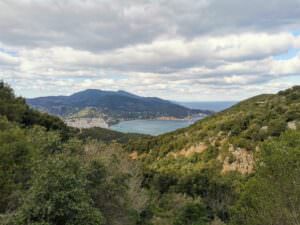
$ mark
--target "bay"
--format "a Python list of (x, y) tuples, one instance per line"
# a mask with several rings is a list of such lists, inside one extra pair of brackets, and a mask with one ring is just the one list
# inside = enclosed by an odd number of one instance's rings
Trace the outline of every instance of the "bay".
[(195, 122), (196, 121), (190, 120), (132, 120), (130, 121), (123, 121), (117, 124), (111, 126), (110, 129), (126, 133), (137, 133), (153, 135), (158, 135), (176, 130), (182, 128), (189, 126)]

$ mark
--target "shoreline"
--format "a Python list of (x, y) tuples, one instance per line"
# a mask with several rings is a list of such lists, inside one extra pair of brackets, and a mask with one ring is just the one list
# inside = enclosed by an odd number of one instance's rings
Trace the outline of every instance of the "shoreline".
[(171, 116), (164, 116), (152, 118), (140, 118), (128, 119), (130, 118), (124, 119), (125, 118), (113, 120), (108, 120), (108, 121), (103, 118), (99, 117), (95, 117), (77, 118), (65, 118), (63, 119), (66, 124), (71, 127), (80, 128), (87, 128), (85, 129), (96, 127), (111, 129), (112, 126), (119, 124), (123, 122), (134, 121), (140, 120), (141, 121), (182, 121), (191, 122), (193, 123), (197, 121), (202, 119), (208, 115), (197, 115), (189, 116), (184, 118), (180, 118)]

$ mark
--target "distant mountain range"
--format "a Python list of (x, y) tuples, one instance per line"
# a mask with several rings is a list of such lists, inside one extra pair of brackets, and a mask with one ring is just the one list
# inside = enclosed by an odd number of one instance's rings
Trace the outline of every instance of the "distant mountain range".
[(54, 96), (34, 98), (26, 100), (29, 105), (34, 108), (47, 113), (69, 119), (80, 118), (100, 118), (108, 124), (116, 123), (121, 120), (144, 119), (151, 119), (158, 118), (169, 119), (173, 118), (180, 119), (196, 116), (202, 114), (212, 114), (212, 111), (207, 110), (191, 109), (169, 101), (154, 97), (143, 97), (123, 91), (105, 91), (93, 89), (89, 89), (67, 96)]

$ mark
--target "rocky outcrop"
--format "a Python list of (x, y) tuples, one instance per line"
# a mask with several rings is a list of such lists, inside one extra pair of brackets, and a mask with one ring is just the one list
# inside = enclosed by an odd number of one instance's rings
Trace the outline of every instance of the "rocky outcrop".
[[(242, 174), (249, 174), (253, 172), (254, 170), (254, 165), (255, 161), (254, 160), (253, 153), (241, 148), (235, 148), (231, 145), (229, 148), (229, 155), (224, 158), (223, 164), (222, 173), (225, 173), (233, 171), (237, 171), (241, 173)], [(220, 156), (218, 160), (221, 160)]]
[(295, 121), (290, 121), (292, 122), (288, 122), (287, 125), (288, 129), (295, 130), (297, 129), (297, 122)]

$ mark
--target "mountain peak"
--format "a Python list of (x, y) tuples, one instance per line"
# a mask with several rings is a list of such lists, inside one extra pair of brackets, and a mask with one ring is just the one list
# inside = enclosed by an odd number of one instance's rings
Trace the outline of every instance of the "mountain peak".
[(136, 95), (126, 91), (122, 90), (118, 90), (116, 93), (120, 94), (124, 96), (132, 97), (137, 98), (141, 98), (141, 96)]
[(87, 90), (80, 91), (72, 94), (71, 96), (77, 95), (80, 94), (90, 94), (104, 92), (102, 90), (98, 89), (85, 89)]

